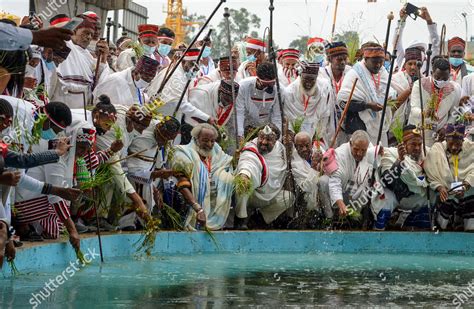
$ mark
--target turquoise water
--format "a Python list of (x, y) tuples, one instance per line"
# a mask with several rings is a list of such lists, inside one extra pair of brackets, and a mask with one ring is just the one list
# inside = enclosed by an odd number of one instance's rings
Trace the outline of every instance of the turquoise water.
[[(149, 260), (140, 260), (133, 258), (109, 259), (101, 266), (96, 262), (78, 271), (44, 300), (38, 308), (231, 308), (241, 307), (276, 308), (286, 306), (291, 308), (324, 307), (347, 307), (385, 306), (398, 307), (415, 306), (426, 307), (453, 306), (454, 295), (467, 291), (470, 282), (474, 283), (474, 257), (448, 255), (364, 254), (206, 254), (185, 256), (163, 256)], [(31, 308), (32, 293), (38, 294), (44, 287), (45, 282), (61, 274), (66, 267), (54, 267), (43, 271), (23, 273), (16, 277), (0, 279), (0, 308)], [(465, 308), (474, 307), (474, 295), (464, 303)]]

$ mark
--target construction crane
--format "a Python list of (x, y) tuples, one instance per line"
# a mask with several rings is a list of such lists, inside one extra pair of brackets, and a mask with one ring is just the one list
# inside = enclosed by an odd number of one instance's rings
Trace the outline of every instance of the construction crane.
[(183, 9), (183, 5), (182, 0), (168, 0), (168, 7), (166, 13), (167, 13), (167, 17), (164, 25), (174, 31), (176, 38), (175, 36), (174, 46), (179, 45), (177, 44), (183, 43), (186, 36), (186, 27), (189, 27), (198, 23), (192, 22), (188, 22), (184, 20), (186, 13)]

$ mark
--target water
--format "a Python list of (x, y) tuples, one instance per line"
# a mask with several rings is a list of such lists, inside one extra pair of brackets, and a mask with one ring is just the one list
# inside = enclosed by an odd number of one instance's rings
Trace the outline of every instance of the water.
[[(470, 281), (474, 284), (474, 257), (446, 255), (330, 254), (210, 254), (186, 256), (164, 256), (149, 260), (138, 260), (134, 258), (108, 259), (101, 268), (97, 263), (81, 269), (55, 290), (38, 308), (228, 308), (245, 307), (272, 308), (345, 307), (387, 306), (394, 307), (424, 307), (453, 306), (454, 294), (468, 291)], [(32, 307), (29, 303), (33, 293), (37, 293), (44, 288), (44, 283), (65, 271), (65, 267), (56, 267), (41, 271), (21, 274), (15, 278), (0, 278), (1, 308), (17, 308)], [(474, 296), (465, 302), (464, 308), (474, 308)]]

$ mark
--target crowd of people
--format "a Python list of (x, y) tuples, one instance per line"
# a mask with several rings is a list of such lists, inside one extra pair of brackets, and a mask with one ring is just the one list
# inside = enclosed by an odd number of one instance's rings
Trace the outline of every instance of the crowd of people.
[(359, 48), (356, 59), (350, 59), (346, 43), (314, 37), (307, 41), (307, 50), (281, 49), (274, 52), (263, 39), (248, 37), (219, 58), (214, 58), (211, 41), (206, 38), (189, 47), (183, 42), (176, 42), (172, 29), (151, 24), (138, 25), (139, 41), (123, 36), (114, 43), (101, 39), (101, 22), (94, 12), (80, 14), (82, 21), (73, 31), (66, 29), (72, 17), (62, 14), (52, 17), (47, 28), (40, 21), (25, 17), (20, 26), (9, 20), (0, 20), (0, 125), (2, 137), (0, 163), (0, 267), (5, 254), (10, 261), (21, 241), (39, 241), (58, 238), (64, 231), (77, 251), (80, 247), (80, 233), (113, 230), (136, 231), (159, 219), (161, 229), (209, 230), (263, 228), (433, 229), (474, 231), (474, 156), (473, 131), (474, 69), (464, 59), (466, 42), (458, 37), (449, 38), (445, 52), (437, 28), (426, 8), (421, 8), (420, 17), (426, 21), (430, 35), (428, 44), (418, 41), (406, 46), (402, 39), (407, 15), (403, 7), (392, 44), (397, 55), (388, 54), (386, 46), (367, 41)]

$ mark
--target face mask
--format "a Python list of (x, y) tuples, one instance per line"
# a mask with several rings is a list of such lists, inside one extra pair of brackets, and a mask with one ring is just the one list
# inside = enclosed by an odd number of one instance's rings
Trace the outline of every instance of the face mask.
[(384, 64), (385, 69), (388, 71), (390, 70), (391, 62), (389, 61), (385, 61)]
[(156, 49), (156, 46), (152, 46), (144, 45), (143, 46), (144, 53), (150, 55), (154, 53)]
[(256, 57), (253, 53), (252, 55), (247, 56), (247, 61), (250, 62), (254, 62), (256, 61)]
[(323, 54), (319, 54), (314, 57), (314, 62), (319, 63), (323, 62), (324, 60), (324, 56)]
[(170, 46), (172, 45), (163, 44), (161, 43), (158, 49), (159, 54), (164, 57), (166, 57), (169, 53), (170, 52), (172, 47)]
[(458, 58), (450, 57), (449, 60), (450, 64), (456, 67), (457, 67), (463, 64), (464, 63), (463, 58)]
[(34, 78), (36, 77), (36, 71), (35, 67), (33, 67), (28, 64), (27, 63), (25, 70), (25, 77)]
[(185, 73), (186, 78), (190, 80), (194, 79), (197, 75), (197, 72), (194, 72), (194, 70), (190, 70), (190, 71)]
[(49, 128), (49, 129), (45, 131), (43, 130), (41, 131), (41, 135), (42, 139), (47, 140), (52, 140), (56, 138), (56, 134), (52, 128)]
[(45, 62), (45, 65), (48, 70), (51, 71), (55, 68), (55, 65), (53, 61), (49, 62)]
[(143, 79), (139, 79), (138, 81), (135, 81), (135, 84), (137, 88), (141, 89), (145, 89), (147, 86), (148, 88), (149, 82), (144, 81)]
[(434, 85), (439, 89), (441, 89), (446, 86), (449, 82), (449, 81), (442, 80), (438, 80), (434, 79)]
[(265, 88), (265, 92), (269, 94), (272, 94), (273, 92), (273, 87), (268, 86), (268, 87)]
[(212, 50), (213, 49), (207, 46), (206, 45), (202, 54), (202, 58), (206, 58), (210, 56)]

